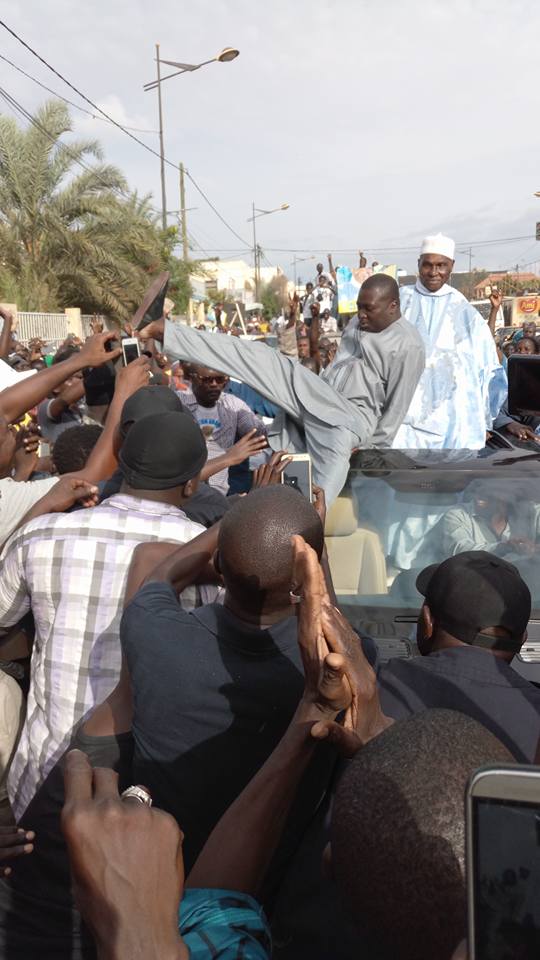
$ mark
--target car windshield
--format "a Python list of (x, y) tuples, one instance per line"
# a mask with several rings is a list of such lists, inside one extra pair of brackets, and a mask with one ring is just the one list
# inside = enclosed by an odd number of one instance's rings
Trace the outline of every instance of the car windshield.
[(366, 607), (382, 611), (392, 607), (415, 615), (422, 602), (415, 585), (417, 574), (425, 567), (464, 551), (485, 550), (514, 564), (528, 584), (533, 598), (533, 608), (540, 609), (540, 455), (512, 456), (491, 451), (411, 452), (389, 451), (385, 454), (365, 451), (353, 458), (346, 488), (329, 511), (326, 542), (336, 592), (347, 606)]

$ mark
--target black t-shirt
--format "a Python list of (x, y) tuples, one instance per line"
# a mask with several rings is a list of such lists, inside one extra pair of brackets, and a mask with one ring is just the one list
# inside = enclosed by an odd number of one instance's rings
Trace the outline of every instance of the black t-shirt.
[[(235, 501), (227, 497), (204, 482), (200, 482), (196, 492), (182, 504), (182, 509), (189, 519), (208, 528), (220, 520)], [(100, 502), (120, 492), (124, 478), (120, 467), (115, 472), (100, 488)]]
[[(133, 692), (134, 782), (144, 783), (151, 791), (155, 804), (173, 814), (184, 832), (184, 857), (188, 871), (217, 821), (266, 760), (285, 732), (303, 692), (303, 672), (297, 640), (297, 621), (293, 615), (262, 631), (243, 622), (224, 607), (214, 603), (190, 612), (182, 611), (172, 587), (165, 583), (151, 583), (142, 588), (124, 612), (120, 632), (122, 647), (128, 663)], [(311, 771), (311, 783), (305, 783), (303, 821), (319, 800), (333, 763), (327, 753)]]
[[(67, 850), (60, 827), (60, 817), (64, 801), (63, 766), (59, 760), (30, 804), (20, 822), (21, 826), (36, 833), (33, 853), (12, 861), (12, 876), (7, 880), (0, 879), (0, 957), (10, 960), (89, 960), (96, 957), (94, 942), (73, 903), (69, 862)], [(131, 772), (133, 745), (131, 734), (95, 738), (77, 733), (71, 746), (86, 752), (92, 765), (114, 768), (119, 774), (119, 789), (123, 790), (132, 783)]]
[(511, 666), (488, 651), (472, 646), (466, 646), (442, 650), (429, 655), (410, 659), (393, 659), (380, 670), (379, 677), (380, 695), (383, 712), (397, 720), (430, 708), (453, 709), (472, 717), (492, 732), (510, 751), (519, 763), (533, 763), (540, 735), (540, 690), (517, 673)]

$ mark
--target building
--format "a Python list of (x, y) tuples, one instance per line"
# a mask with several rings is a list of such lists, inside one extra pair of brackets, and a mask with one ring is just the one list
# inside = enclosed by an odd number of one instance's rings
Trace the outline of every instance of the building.
[[(249, 306), (255, 299), (254, 267), (242, 259), (234, 260), (222, 260), (218, 258), (200, 261), (201, 273), (192, 276), (192, 284), (195, 280), (199, 291), (204, 286), (206, 298), (211, 299), (217, 291), (225, 291), (230, 300), (238, 300)], [(266, 284), (276, 277), (284, 275), (280, 267), (261, 267), (260, 272), (261, 283)]]
[(498, 287), (502, 292), (511, 291), (513, 284), (519, 284), (520, 288), (529, 287), (531, 292), (536, 292), (540, 287), (540, 278), (533, 273), (502, 272), (489, 274), (477, 283), (474, 288), (474, 299), (485, 299), (487, 296), (486, 288)]

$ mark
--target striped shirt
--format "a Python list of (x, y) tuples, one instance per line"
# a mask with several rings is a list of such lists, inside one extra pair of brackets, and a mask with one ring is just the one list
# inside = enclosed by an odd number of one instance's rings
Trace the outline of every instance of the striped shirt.
[[(16, 817), (20, 817), (51, 769), (66, 749), (79, 722), (111, 693), (119, 679), (121, 663), (119, 628), (128, 571), (134, 549), (138, 543), (157, 540), (186, 543), (205, 530), (174, 506), (118, 493), (95, 508), (68, 514), (52, 514), (36, 519), (15, 533), (4, 549), (0, 579), (0, 631), (18, 622), (31, 608), (35, 619), (35, 640), (31, 663), (27, 714), (19, 745), (8, 779), (8, 792)], [(181, 595), (185, 608), (196, 606), (200, 594), (194, 586)], [(215, 588), (202, 588), (202, 599), (207, 603), (215, 599)]]

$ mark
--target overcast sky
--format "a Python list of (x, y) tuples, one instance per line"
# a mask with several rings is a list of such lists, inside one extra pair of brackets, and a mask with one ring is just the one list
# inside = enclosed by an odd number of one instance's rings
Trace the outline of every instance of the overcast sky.
[[(540, 245), (533, 240), (540, 202), (531, 195), (540, 188), (539, 64), (540, 6), (536, 0), (295, 0), (58, 0), (3, 0), (1, 18), (84, 93), (123, 124), (147, 130), (157, 130), (157, 96), (141, 89), (155, 75), (154, 44), (160, 41), (162, 58), (196, 63), (209, 58), (228, 45), (242, 51), (234, 63), (213, 65), (167, 81), (163, 87), (166, 157), (183, 162), (244, 243), (233, 236), (189, 185), (188, 189), (189, 229), (197, 245), (192, 255), (249, 256), (251, 203), (267, 209), (288, 201), (290, 210), (258, 220), (258, 238), (270, 261), (281, 264), (291, 277), (293, 254), (275, 248), (300, 249), (297, 257), (334, 250), (336, 262), (355, 263), (352, 251), (363, 246), (368, 257), (412, 269), (416, 259), (414, 250), (392, 253), (390, 247), (416, 248), (424, 234), (442, 229), (462, 243), (524, 236), (519, 242), (474, 247), (473, 266), (529, 269), (540, 256)], [(151, 193), (160, 205), (159, 161), (111, 125), (74, 111), (77, 133), (100, 138), (108, 160), (121, 168), (133, 188)], [(2, 29), (1, 53), (71, 100), (78, 97)], [(0, 84), (31, 111), (48, 95), (0, 60)], [(176, 172), (167, 170), (168, 209), (179, 208)], [(314, 263), (298, 263), (299, 276), (314, 273)], [(138, 136), (158, 150), (158, 135), (147, 133)], [(458, 255), (456, 267), (465, 270), (470, 259)]]

